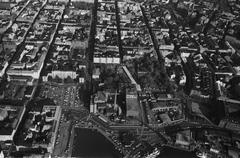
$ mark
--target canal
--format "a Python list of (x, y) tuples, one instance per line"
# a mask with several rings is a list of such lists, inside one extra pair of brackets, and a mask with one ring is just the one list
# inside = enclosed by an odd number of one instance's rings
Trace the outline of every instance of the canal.
[(96, 130), (95, 129), (77, 128), (75, 130), (74, 142), (73, 143), (72, 157), (91, 158), (118, 158), (122, 157), (118, 150), (115, 149), (113, 144), (106, 139), (105, 136), (104, 136)]

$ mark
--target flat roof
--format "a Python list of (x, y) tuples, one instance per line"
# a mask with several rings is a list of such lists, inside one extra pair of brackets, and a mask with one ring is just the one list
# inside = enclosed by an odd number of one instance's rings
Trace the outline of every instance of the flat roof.
[(11, 135), (14, 129), (15, 130), (16, 130), (18, 122), (21, 121), (20, 118), (23, 112), (24, 107), (19, 106), (5, 105), (0, 105), (0, 110), (8, 112), (7, 113), (7, 114), (6, 118), (1, 121), (0, 122), (0, 135)]

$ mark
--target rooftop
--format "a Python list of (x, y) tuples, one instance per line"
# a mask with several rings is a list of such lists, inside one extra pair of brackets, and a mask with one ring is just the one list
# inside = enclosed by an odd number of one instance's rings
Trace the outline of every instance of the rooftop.
[(20, 107), (8, 105), (0, 105), (0, 124), (1, 126), (0, 131), (0, 135), (11, 135), (14, 129), (15, 131), (16, 129), (18, 123), (22, 120), (20, 119), (23, 112), (24, 107)]

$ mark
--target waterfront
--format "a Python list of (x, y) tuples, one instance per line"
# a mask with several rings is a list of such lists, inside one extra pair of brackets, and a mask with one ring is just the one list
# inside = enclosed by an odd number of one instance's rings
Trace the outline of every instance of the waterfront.
[(158, 157), (159, 158), (196, 158), (198, 157), (194, 154), (196, 153), (191, 152), (183, 151), (185, 150), (180, 150), (172, 148), (167, 147), (165, 148), (164, 148), (162, 152)]
[(115, 149), (113, 144), (112, 144), (101, 134), (96, 130), (90, 129), (81, 128), (77, 128), (76, 127), (75, 132), (73, 147), (72, 156), (74, 157), (78, 157), (105, 158), (116, 158), (121, 157), (120, 153)]

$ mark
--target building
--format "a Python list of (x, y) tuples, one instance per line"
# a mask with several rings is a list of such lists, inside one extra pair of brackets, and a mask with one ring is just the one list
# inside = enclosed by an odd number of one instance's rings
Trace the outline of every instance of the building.
[(20, 107), (8, 105), (0, 105), (0, 140), (3, 141), (12, 141), (15, 134), (17, 130), (25, 112), (25, 107)]
[(65, 79), (69, 77), (73, 79), (76, 79), (77, 75), (78, 74), (74, 71), (60, 71), (54, 70), (56, 71), (52, 71), (52, 72), (47, 74), (47, 76), (43, 76), (43, 80), (44, 82), (48, 81), (48, 77), (51, 76), (52, 78), (56, 78), (57, 76), (62, 79)]
[(50, 3), (56, 2), (66, 4), (70, 1), (68, 0), (48, 0), (49, 4)]
[(152, 102), (152, 111), (155, 112), (166, 112), (170, 110), (178, 110), (179, 108), (179, 104), (178, 104), (173, 101), (169, 99), (169, 101), (166, 97), (166, 100), (157, 100), (156, 102)]
[[(94, 0), (72, 0), (70, 1), (74, 3), (75, 2), (81, 2), (90, 3), (94, 3)], [(66, 1), (64, 0), (58, 0), (61, 1)]]
[[(30, 76), (35, 79), (39, 79), (41, 71), (43, 67), (45, 58), (46, 58), (47, 53), (48, 49), (48, 45), (44, 45), (43, 43), (31, 44), (33, 43), (26, 43), (25, 45), (21, 47), (18, 53), (19, 54), (18, 58), (14, 60), (12, 64), (10, 65), (8, 70), (7, 73), (8, 76)], [(27, 62), (26, 63), (26, 59), (32, 59), (34, 58), (37, 57), (37, 62), (31, 62), (33, 63)], [(30, 56), (27, 54), (31, 54)]]
[(225, 128), (233, 131), (238, 132), (240, 131), (240, 121), (238, 120), (237, 120), (230, 118), (224, 118), (226, 119), (222, 119), (219, 124), (219, 127)]
[(98, 91), (96, 95), (94, 96), (94, 100), (90, 106), (90, 112), (93, 113), (97, 113), (98, 111), (98, 109), (105, 108), (107, 103), (108, 95), (109, 94), (103, 91)]
[(49, 143), (47, 147), (48, 151), (48, 152), (52, 153), (54, 148), (55, 142), (57, 135), (58, 128), (60, 120), (62, 108), (61, 110), (61, 107), (59, 106), (45, 105), (43, 108), (42, 112), (44, 113), (51, 112), (51, 115), (46, 115), (46, 119), (45, 117), (46, 122), (53, 121), (52, 127), (54, 127), (51, 130), (51, 138)]
[(178, 145), (184, 146), (185, 147), (189, 147), (191, 139), (191, 132), (192, 131), (188, 130), (186, 131), (185, 131), (177, 133), (176, 138), (176, 142), (174, 142)]
[[(58, 128), (60, 120), (61, 112), (62, 110), (60, 106), (49, 105), (45, 105), (41, 108), (37, 108), (37, 110), (32, 110), (27, 114), (28, 116), (24, 123), (23, 127), (19, 131), (15, 141), (16, 143), (17, 151), (21, 151), (25, 149), (26, 148), (36, 149), (40, 147), (46, 149), (50, 153), (52, 153), (54, 148), (55, 142), (57, 135)], [(41, 134), (41, 136), (45, 138), (44, 140), (40, 139), (40, 134)]]
[(11, 9), (11, 1), (9, 0), (1, 0), (0, 3), (0, 9), (9, 10)]

